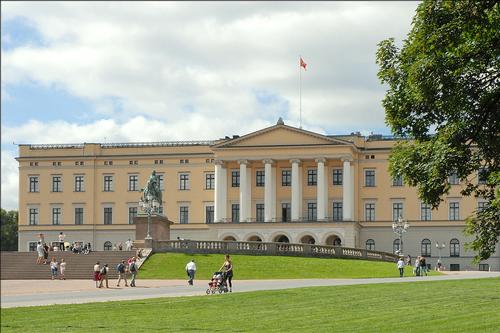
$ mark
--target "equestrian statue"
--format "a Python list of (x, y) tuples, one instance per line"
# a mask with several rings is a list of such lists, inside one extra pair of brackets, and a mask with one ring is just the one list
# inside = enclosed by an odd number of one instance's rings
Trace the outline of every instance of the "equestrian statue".
[(145, 188), (140, 191), (143, 193), (142, 198), (143, 201), (149, 201), (148, 198), (149, 196), (151, 201), (155, 199), (159, 204), (161, 207), (162, 203), (162, 193), (160, 189), (160, 182), (159, 178), (156, 174), (156, 170), (153, 170), (148, 180)]

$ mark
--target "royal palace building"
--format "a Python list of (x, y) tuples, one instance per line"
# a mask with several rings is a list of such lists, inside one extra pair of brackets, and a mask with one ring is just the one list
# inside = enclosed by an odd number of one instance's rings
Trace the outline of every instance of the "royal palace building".
[(171, 226), (171, 239), (222, 240), (306, 243), (363, 248), (394, 253), (400, 249), (400, 237), (393, 232), (392, 222), (401, 217), (411, 226), (403, 236), (403, 252), (412, 256), (424, 255), (433, 268), (439, 256), (447, 270), (500, 270), (500, 247), (489, 260), (477, 264), (472, 262), (474, 253), (466, 250), (465, 245), (470, 240), (463, 233), (465, 218), (486, 204), (481, 198), (461, 196), (462, 182), (451, 172), (449, 179), (451, 189), (438, 209), (434, 210), (419, 200), (416, 189), (407, 186), (401, 177), (391, 178), (388, 169), (388, 157), (396, 139), (375, 135), (365, 137), (358, 134), (344, 135), (324, 135), (285, 125), (281, 119), (276, 125), (242, 136), (235, 136), (209, 141), (132, 143), (27, 144), (19, 147), (19, 251), (34, 250), (39, 233), (44, 233), (47, 240), (56, 240), (59, 232), (64, 231), (67, 241), (90, 242), (95, 250), (110, 250), (116, 243), (135, 238), (134, 217), (141, 212), (139, 205), (141, 191), (154, 169), (159, 177), (163, 200), (160, 213), (175, 223)]

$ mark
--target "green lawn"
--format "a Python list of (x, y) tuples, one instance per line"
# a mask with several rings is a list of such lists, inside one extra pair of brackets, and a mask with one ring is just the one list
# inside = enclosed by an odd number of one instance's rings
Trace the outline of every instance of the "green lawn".
[[(366, 278), (395, 277), (400, 275), (395, 263), (390, 263), (373, 261), (338, 259), (306, 258), (298, 257), (233, 255), (232, 258), (234, 270), (234, 279), (292, 279), (315, 278)], [(150, 257), (140, 269), (139, 278), (144, 279), (186, 279), (185, 267), (187, 262), (194, 258), (197, 266), (196, 279), (208, 280), (216, 270), (220, 268), (224, 260), (224, 255), (192, 255), (172, 253), (158, 253)], [(408, 266), (405, 270), (405, 276), (412, 276), (412, 268)], [(431, 276), (442, 273), (431, 272)]]
[(500, 332), (500, 278), (485, 279), (441, 281), (307, 288), (190, 297), (162, 298), (134, 301), (127, 301), (5, 309), (1, 311), (1, 333), (14, 332), (250, 332), (402, 332), (440, 332)]

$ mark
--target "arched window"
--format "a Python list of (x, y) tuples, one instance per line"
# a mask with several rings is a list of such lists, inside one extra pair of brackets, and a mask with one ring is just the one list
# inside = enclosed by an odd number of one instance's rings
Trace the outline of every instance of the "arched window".
[(375, 250), (375, 241), (372, 239), (368, 239), (366, 242), (366, 249), (369, 250)]
[(431, 241), (428, 239), (423, 239), (421, 243), (421, 255), (425, 257), (430, 257), (431, 255)]
[(451, 239), (450, 244), (450, 257), (459, 257), (460, 255), (460, 244), (458, 240), (459, 239)]
[(107, 251), (108, 251), (112, 250), (112, 243), (110, 241), (106, 241), (104, 244), (104, 250)]
[(222, 240), (227, 241), (236, 241), (235, 237), (231, 236), (227, 236)]
[(302, 237), (300, 241), (303, 244), (315, 244), (315, 240), (312, 236), (308, 235), (306, 235)]
[(395, 239), (393, 242), (393, 253), (399, 253), (400, 251), (400, 241), (399, 239)]

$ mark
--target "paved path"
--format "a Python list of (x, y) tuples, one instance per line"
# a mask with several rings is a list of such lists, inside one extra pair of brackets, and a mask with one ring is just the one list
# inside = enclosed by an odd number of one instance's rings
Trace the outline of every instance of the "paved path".
[[(57, 304), (77, 304), (95, 302), (142, 299), (160, 297), (196, 296), (204, 295), (207, 287), (207, 281), (197, 279), (194, 286), (188, 286), (185, 280), (143, 280), (137, 279), (137, 288), (123, 287), (115, 287), (116, 280), (110, 280), (110, 289), (96, 289), (93, 280), (2, 280), (1, 287), (1, 307), (5, 308), (25, 306), (33, 306)], [(233, 290), (237, 292), (244, 292), (262, 290), (270, 290), (318, 286), (329, 286), (386, 283), (402, 283), (420, 281), (432, 281), (500, 277), (500, 272), (448, 272), (444, 275), (439, 276), (396, 278), (346, 279), (312, 279), (290, 280), (235, 280)]]

